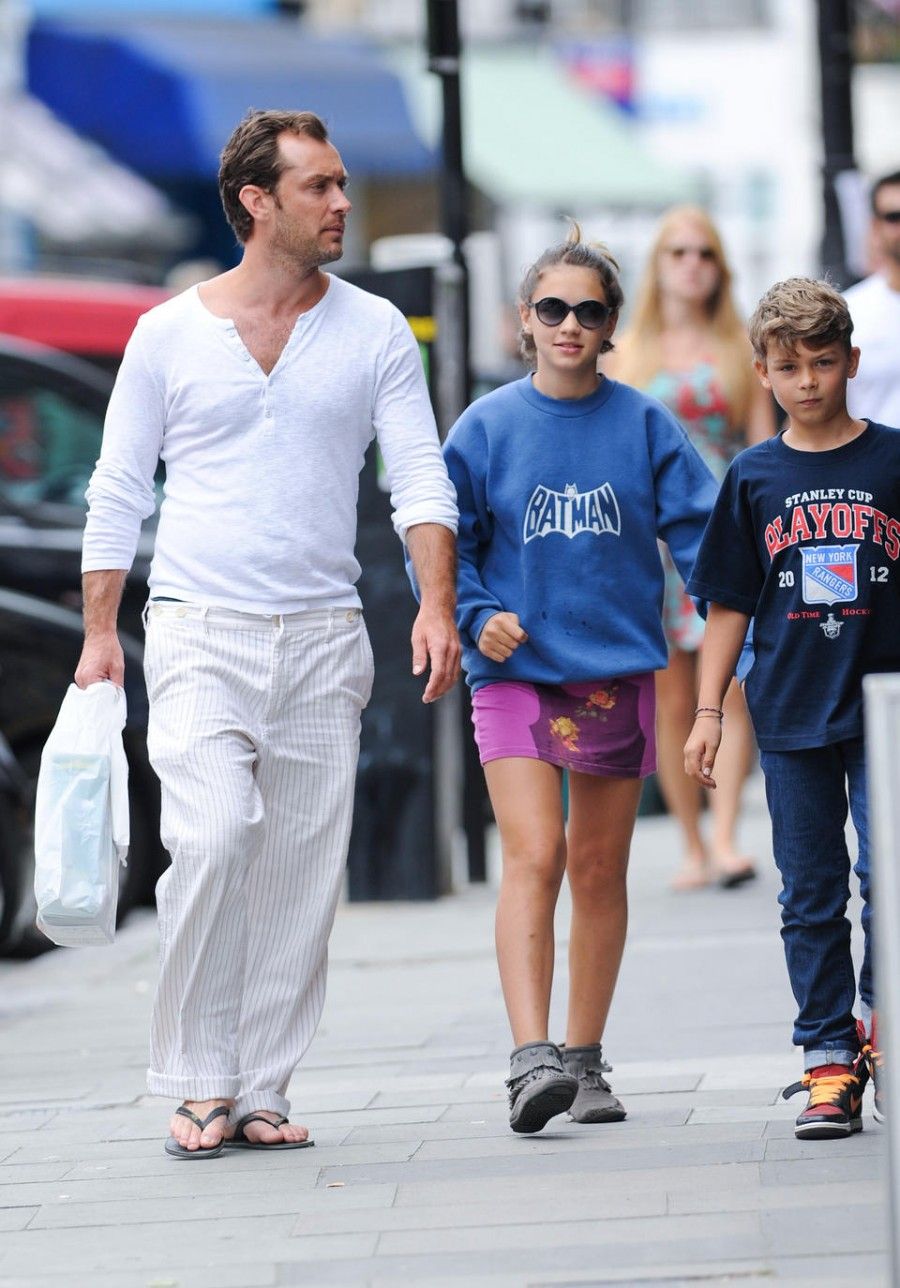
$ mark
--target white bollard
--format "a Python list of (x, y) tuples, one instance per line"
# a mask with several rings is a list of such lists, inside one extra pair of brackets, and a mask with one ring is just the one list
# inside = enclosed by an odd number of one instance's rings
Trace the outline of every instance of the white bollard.
[(884, 1060), (881, 1074), (885, 1084), (889, 1201), (887, 1220), (890, 1235), (891, 1283), (900, 1285), (900, 1115), (897, 1110), (900, 1087), (900, 891), (900, 674), (868, 675), (864, 680), (865, 729), (869, 801), (873, 904), (875, 987), (879, 1026), (879, 1041)]

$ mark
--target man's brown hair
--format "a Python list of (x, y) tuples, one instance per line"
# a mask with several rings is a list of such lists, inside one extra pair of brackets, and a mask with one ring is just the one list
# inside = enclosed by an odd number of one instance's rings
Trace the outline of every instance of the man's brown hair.
[(252, 110), (244, 118), (231, 135), (221, 154), (218, 180), (220, 196), (227, 220), (241, 243), (245, 243), (252, 232), (253, 219), (239, 199), (240, 189), (249, 184), (257, 186), (267, 192), (274, 192), (283, 168), (283, 162), (278, 150), (278, 137), (285, 132), (308, 136), (320, 142), (329, 142), (328, 133), (323, 121), (311, 111)]
[(793, 352), (801, 342), (814, 350), (839, 341), (849, 353), (853, 324), (846, 302), (836, 289), (826, 282), (795, 276), (775, 284), (763, 296), (748, 322), (748, 332), (755, 356), (761, 363), (765, 363), (769, 346), (774, 345)]

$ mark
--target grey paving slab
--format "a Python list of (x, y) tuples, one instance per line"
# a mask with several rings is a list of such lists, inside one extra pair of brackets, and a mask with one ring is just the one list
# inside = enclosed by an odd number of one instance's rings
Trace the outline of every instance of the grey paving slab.
[[(69, 1163), (66, 1178), (89, 1180), (98, 1177), (109, 1179), (167, 1177), (172, 1176), (173, 1168), (183, 1165), (165, 1155), (161, 1144), (157, 1142), (151, 1156), (139, 1157), (128, 1154), (119, 1155), (104, 1162)], [(315, 1150), (303, 1151), (303, 1163), (286, 1159), (286, 1151), (264, 1155), (255, 1151), (250, 1157), (252, 1161), (230, 1156), (209, 1161), (239, 1174), (242, 1168), (251, 1171), (272, 1171), (289, 1173), (291, 1186), (306, 1188), (315, 1186), (321, 1170), (314, 1161)]]
[(61, 1162), (53, 1164), (39, 1164), (25, 1165), (14, 1168), (0, 1167), (0, 1183), (4, 1188), (11, 1187), (15, 1188), (32, 1182), (53, 1181), (58, 1180), (71, 1170), (71, 1162)]
[(506, 1096), (502, 1091), (502, 1077), (493, 1083), (493, 1092), (481, 1086), (468, 1086), (451, 1089), (431, 1090), (417, 1090), (405, 1092), (379, 1092), (372, 1101), (373, 1107), (403, 1107), (421, 1105), (435, 1105), (446, 1106), (454, 1104), (483, 1103), (496, 1100), (505, 1102)]
[[(675, 1153), (671, 1148), (660, 1147), (655, 1149), (610, 1151), (602, 1155), (594, 1150), (542, 1150), (537, 1156), (540, 1171), (555, 1172), (580, 1171), (591, 1176), (600, 1168), (607, 1174), (639, 1171), (652, 1183), (654, 1169), (671, 1167)], [(422, 1161), (417, 1156), (404, 1164), (385, 1164), (379, 1170), (379, 1179), (399, 1182), (436, 1179), (440, 1177), (468, 1178), (474, 1175), (510, 1176), (526, 1170), (528, 1162), (527, 1146), (517, 1153), (509, 1154), (499, 1152), (488, 1158), (470, 1155), (460, 1158), (440, 1158)], [(683, 1146), (677, 1152), (678, 1160), (686, 1167), (716, 1162), (741, 1163), (762, 1161), (762, 1142), (750, 1140), (717, 1145)], [(335, 1179), (372, 1180), (374, 1167), (357, 1166), (339, 1169), (331, 1168), (323, 1169), (320, 1185)]]
[(378, 1236), (369, 1234), (289, 1237), (292, 1216), (189, 1221), (176, 1226), (143, 1224), (107, 1227), (100, 1238), (95, 1228), (54, 1230), (51, 1238), (45, 1230), (17, 1232), (5, 1237), (4, 1259), (0, 1271), (6, 1275), (43, 1273), (75, 1263), (78, 1269), (108, 1271), (119, 1267), (168, 1273), (176, 1278), (182, 1268), (249, 1263), (285, 1261), (311, 1261), (373, 1256)]
[(760, 1212), (760, 1219), (769, 1250), (780, 1255), (800, 1254), (814, 1250), (820, 1256), (832, 1253), (866, 1252), (885, 1246), (887, 1234), (886, 1213), (870, 1204), (854, 1206), (852, 1220), (847, 1220), (847, 1206), (820, 1204), (811, 1209), (805, 1210), (799, 1220), (795, 1212), (781, 1209), (767, 1209)]
[(111, 1272), (93, 1270), (87, 1275), (66, 1273), (64, 1285), (59, 1274), (8, 1278), (0, 1272), (0, 1288), (275, 1288), (277, 1271), (274, 1264), (252, 1265), (247, 1263), (233, 1267), (218, 1265), (212, 1268), (192, 1267), (187, 1271), (179, 1270), (176, 1279), (170, 1270), (149, 1268), (132, 1272), (121, 1267)]
[[(779, 1185), (800, 1186), (819, 1183), (827, 1183), (837, 1187), (846, 1186), (848, 1176), (855, 1177), (860, 1174), (879, 1180), (886, 1192), (885, 1168), (883, 1160), (877, 1158), (869, 1159), (864, 1155), (858, 1162), (843, 1156), (833, 1148), (823, 1152), (818, 1158), (800, 1158), (777, 1162), (763, 1161), (760, 1166), (760, 1179), (763, 1186)], [(847, 1142), (820, 1142), (826, 1145), (842, 1145)]]
[(729, 1124), (739, 1121), (763, 1123), (778, 1122), (786, 1122), (792, 1127), (800, 1107), (777, 1103), (760, 1105), (702, 1106), (692, 1110), (687, 1121), (691, 1126), (700, 1125)]
[(792, 1135), (781, 1137), (771, 1137), (766, 1140), (765, 1157), (767, 1161), (820, 1160), (832, 1149), (840, 1147), (842, 1157), (847, 1160), (862, 1158), (872, 1160), (884, 1158), (886, 1147), (886, 1137), (879, 1129), (859, 1133), (850, 1137), (834, 1141), (799, 1140)]
[(696, 1216), (636, 1217), (607, 1223), (594, 1220), (520, 1225), (464, 1226), (451, 1231), (423, 1230), (384, 1233), (379, 1242), (377, 1255), (434, 1254), (467, 1252), (495, 1252), (507, 1246), (514, 1250), (560, 1248), (592, 1248), (628, 1244), (645, 1245), (660, 1241), (696, 1240), (701, 1239), (714, 1241), (745, 1236), (755, 1240), (761, 1233), (760, 1215), (756, 1213), (725, 1213)]
[[(708, 1212), (763, 1210), (785, 1211), (810, 1207), (819, 1208), (834, 1200), (835, 1187), (826, 1180), (801, 1186), (795, 1185), (743, 1186), (728, 1189), (721, 1185), (701, 1189), (697, 1186), (672, 1188), (667, 1191), (669, 1211), (676, 1214)], [(880, 1181), (854, 1177), (853, 1184), (847, 1186), (843, 1201), (846, 1208), (864, 1207), (874, 1211), (880, 1210), (883, 1187)], [(803, 1221), (803, 1216), (793, 1216), (794, 1221)]]
[[(596, 1288), (600, 1285), (629, 1284), (633, 1288), (664, 1284), (666, 1288), (695, 1288), (699, 1280), (709, 1283), (754, 1283), (771, 1277), (764, 1261), (730, 1261), (724, 1262), (705, 1262), (692, 1264), (674, 1264), (664, 1270), (647, 1267), (627, 1269), (604, 1266), (602, 1271), (581, 1272), (574, 1270), (555, 1272), (543, 1270), (534, 1275), (525, 1273), (515, 1278), (501, 1274), (480, 1276), (474, 1282), (481, 1288), (524, 1288), (549, 1288), (553, 1285), (565, 1288)], [(416, 1288), (457, 1288), (461, 1279), (440, 1277), (420, 1281)], [(371, 1280), (371, 1288), (389, 1288), (388, 1281), (379, 1278)]]
[[(691, 1277), (696, 1283), (709, 1263), (744, 1268), (749, 1261), (761, 1272), (769, 1266), (762, 1252), (758, 1233), (731, 1233), (726, 1250), (715, 1239), (703, 1238), (653, 1244), (643, 1243), (603, 1246), (601, 1254), (596, 1243), (586, 1246), (569, 1244), (520, 1250), (503, 1248), (464, 1253), (438, 1253), (426, 1250), (419, 1255), (378, 1256), (381, 1285), (420, 1284), (439, 1263), (444, 1283), (468, 1284), (470, 1278), (518, 1272), (521, 1285), (536, 1286), (553, 1276), (550, 1282), (562, 1283), (585, 1282), (594, 1285), (622, 1281), (621, 1270), (634, 1277), (635, 1267), (682, 1266), (693, 1271)], [(349, 1262), (315, 1267), (315, 1284), (371, 1282), (369, 1266)], [(279, 1283), (293, 1285), (309, 1282), (298, 1271), (279, 1265)], [(586, 1270), (592, 1276), (584, 1279)]]
[[(501, 1191), (491, 1204), (465, 1202), (384, 1208), (323, 1215), (321, 1211), (300, 1216), (294, 1229), (294, 1233), (341, 1232), (350, 1229), (389, 1231), (460, 1230), (467, 1227), (495, 1226), (500, 1222), (509, 1230), (523, 1225), (540, 1226), (588, 1221), (614, 1221), (643, 1216), (664, 1216), (668, 1208), (665, 1190), (614, 1193), (597, 1188), (591, 1193), (582, 1186), (579, 1192), (534, 1196), (510, 1197)], [(460, 1193), (467, 1198), (464, 1186)]]
[(0, 1115), (0, 1139), (4, 1147), (9, 1143), (5, 1138), (12, 1133), (17, 1134), (37, 1130), (55, 1119), (57, 1115), (54, 1110), (35, 1110), (33, 1111), (21, 1111)]
[[(52, 1183), (0, 1183), (0, 1208), (49, 1204), (100, 1204), (123, 1200), (149, 1200), (182, 1197), (193, 1198), (200, 1189), (203, 1196), (212, 1200), (217, 1196), (260, 1196), (289, 1194), (296, 1211), (308, 1211), (330, 1206), (391, 1205), (397, 1190), (395, 1184), (358, 1185), (327, 1189), (317, 1187), (306, 1176), (300, 1182), (293, 1174), (288, 1185), (283, 1169), (239, 1169), (221, 1166), (204, 1174), (201, 1182), (187, 1166), (176, 1171), (174, 1165), (154, 1176), (107, 1178), (96, 1176), (86, 1179), (83, 1173), (72, 1171), (65, 1177)], [(349, 1196), (338, 1201), (333, 1195)]]
[[(32, 1230), (155, 1224), (170, 1225), (174, 1222), (194, 1222), (241, 1217), (268, 1217), (280, 1215), (296, 1215), (303, 1200), (303, 1191), (294, 1192), (283, 1184), (279, 1189), (270, 1186), (264, 1194), (250, 1192), (201, 1194), (185, 1194), (170, 1198), (151, 1198), (143, 1195), (137, 1198), (83, 1202), (65, 1201), (44, 1204), (39, 1213), (28, 1224)], [(199, 1189), (203, 1182), (197, 1179), (195, 1186)]]
[(417, 1154), (417, 1161), (431, 1161), (435, 1159), (486, 1158), (506, 1155), (522, 1157), (564, 1151), (568, 1153), (588, 1151), (605, 1159), (608, 1153), (618, 1156), (624, 1150), (632, 1151), (638, 1160), (644, 1151), (654, 1152), (673, 1146), (694, 1148), (708, 1146), (718, 1148), (748, 1141), (762, 1141), (762, 1124), (753, 1122), (691, 1127), (675, 1135), (671, 1127), (651, 1126), (631, 1120), (613, 1124), (589, 1125), (570, 1123), (561, 1116), (541, 1132), (532, 1136), (516, 1136), (511, 1133), (474, 1139), (425, 1140)]
[(141, 1140), (124, 1142), (97, 1140), (93, 1142), (57, 1143), (52, 1134), (43, 1135), (36, 1133), (22, 1137), (23, 1142), (3, 1163), (4, 1168), (27, 1164), (55, 1163), (67, 1161), (73, 1164), (80, 1162), (109, 1162), (126, 1159), (135, 1160), (156, 1158), (162, 1151), (162, 1135), (155, 1140)]
[(360, 1110), (352, 1109), (328, 1111), (306, 1111), (306, 1105), (302, 1107), (301, 1114), (314, 1130), (328, 1129), (334, 1124), (346, 1129), (349, 1134), (353, 1128), (366, 1125), (371, 1127), (401, 1125), (419, 1127), (437, 1121), (443, 1112), (443, 1106), (437, 1105), (397, 1108), (385, 1108), (373, 1107)]
[(611, 1172), (599, 1168), (586, 1175), (583, 1171), (541, 1170), (504, 1175), (500, 1186), (495, 1176), (470, 1175), (460, 1180), (417, 1180), (398, 1184), (394, 1206), (442, 1206), (457, 1203), (479, 1204), (488, 1209), (500, 1199), (521, 1202), (536, 1200), (552, 1203), (557, 1199), (578, 1201), (580, 1196), (592, 1189), (598, 1194), (622, 1197), (656, 1192), (714, 1194), (720, 1191), (746, 1191), (749, 1196), (760, 1192), (759, 1163), (661, 1168), (651, 1172)]
[(35, 1206), (0, 1206), (0, 1232), (4, 1232), (16, 1230), (24, 1230), (38, 1213), (40, 1209)]
[(875, 1288), (892, 1288), (887, 1260), (884, 1255), (875, 1253), (832, 1254), (829, 1258), (813, 1255), (788, 1258), (776, 1257), (771, 1260), (772, 1274), (778, 1281), (789, 1282), (793, 1288), (818, 1288), (823, 1281), (828, 1283), (831, 1288), (857, 1288), (864, 1283)]

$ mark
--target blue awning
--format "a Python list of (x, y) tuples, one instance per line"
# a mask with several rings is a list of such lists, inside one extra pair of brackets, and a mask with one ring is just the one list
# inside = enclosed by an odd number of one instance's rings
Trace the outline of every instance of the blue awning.
[(77, 131), (100, 144), (120, 161), (156, 181), (211, 180), (217, 175), (219, 150), (249, 108), (311, 110), (322, 116), (349, 172), (361, 177), (416, 175), (435, 169), (435, 155), (415, 133), (399, 78), (380, 61), (376, 48), (364, 41), (317, 38), (306, 33), (295, 20), (259, 18), (250, 21), (130, 16), (88, 20), (37, 19), (29, 32), (27, 59), (28, 89)]

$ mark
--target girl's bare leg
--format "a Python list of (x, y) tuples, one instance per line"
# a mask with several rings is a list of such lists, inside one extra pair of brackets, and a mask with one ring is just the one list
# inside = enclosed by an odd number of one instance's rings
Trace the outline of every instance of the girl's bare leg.
[(567, 858), (561, 795), (561, 770), (540, 760), (512, 757), (488, 762), (484, 767), (489, 794), (500, 833), (503, 863), (502, 877), (496, 913), (496, 949), (503, 992), (515, 1046), (548, 1039), (548, 1018), (554, 959), (553, 917)]
[(569, 949), (570, 982), (566, 1046), (577, 1047), (597, 1044), (602, 1037), (619, 970), (626, 936), (628, 911), (626, 882), (629, 851), (641, 790), (639, 779), (613, 779), (569, 772), (570, 806), (567, 848), (567, 874), (572, 894), (572, 918)]
[(682, 866), (673, 879), (673, 887), (677, 889), (692, 889), (708, 884), (710, 878), (709, 857), (701, 830), (701, 787), (685, 774), (683, 748), (693, 725), (696, 702), (696, 659), (694, 654), (672, 648), (668, 668), (656, 673), (657, 727), (657, 770), (660, 787), (669, 812), (680, 826), (683, 851)]

